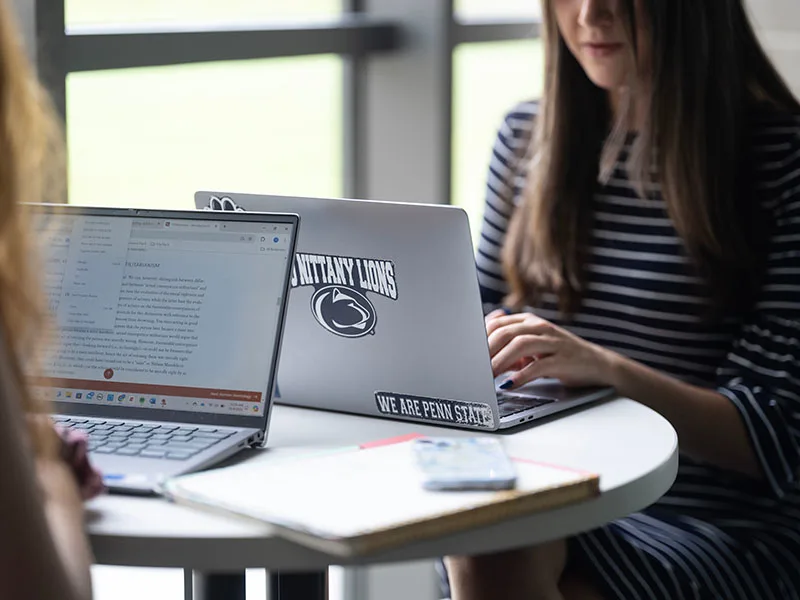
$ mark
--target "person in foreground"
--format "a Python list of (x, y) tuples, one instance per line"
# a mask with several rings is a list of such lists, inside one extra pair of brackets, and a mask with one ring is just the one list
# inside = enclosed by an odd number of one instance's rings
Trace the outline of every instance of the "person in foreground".
[(33, 74), (16, 33), (7, 0), (0, 0), (0, 598), (34, 600), (87, 600), (91, 598), (90, 566), (91, 554), (84, 531), (83, 500), (98, 493), (103, 484), (86, 459), (85, 441), (57, 432), (51, 424), (46, 407), (35, 400), (25, 386), (24, 366), (36, 356), (37, 341), (44, 328), (45, 308), (32, 262), (33, 251), (21, 202), (51, 199), (52, 183), (60, 137), (46, 97)]
[(494, 149), (478, 261), (494, 373), (511, 372), (506, 388), (540, 377), (557, 377), (569, 385), (606, 385), (664, 415), (678, 432), (681, 455), (679, 473), (672, 489), (652, 507), (573, 538), (496, 555), (445, 558), (453, 598), (604, 600), (669, 599), (782, 600), (800, 598), (800, 139), (800, 106), (760, 48), (741, 0), (543, 0), (546, 78), (542, 101), (519, 105), (506, 117)]

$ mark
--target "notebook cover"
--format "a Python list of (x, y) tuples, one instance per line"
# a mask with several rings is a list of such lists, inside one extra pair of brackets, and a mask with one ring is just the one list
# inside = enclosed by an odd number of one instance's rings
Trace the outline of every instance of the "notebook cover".
[(231, 468), (183, 476), (167, 482), (163, 491), (174, 501), (269, 523), (283, 537), (314, 549), (340, 556), (354, 556), (374, 553), (410, 543), (467, 530), (589, 499), (599, 494), (599, 476), (592, 474), (512, 456), (517, 472), (517, 487), (507, 491), (434, 492), (422, 488), (420, 475), (414, 463), (411, 446), (414, 436), (404, 436), (351, 448), (322, 452), (274, 462), (247, 463)]

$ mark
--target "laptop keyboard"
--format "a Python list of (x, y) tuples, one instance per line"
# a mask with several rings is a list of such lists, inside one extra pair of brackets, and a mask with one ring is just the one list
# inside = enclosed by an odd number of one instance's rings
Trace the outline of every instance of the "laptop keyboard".
[(501, 419), (527, 410), (555, 402), (555, 399), (546, 397), (538, 397), (520, 396), (502, 392), (497, 392), (497, 398), (499, 415)]
[(179, 461), (188, 459), (233, 435), (234, 431), (226, 431), (211, 427), (182, 426), (135, 422), (112, 421), (92, 418), (56, 416), (53, 420), (64, 427), (84, 432), (89, 436), (88, 447), (90, 452), (98, 454), (110, 454), (122, 456), (166, 459)]

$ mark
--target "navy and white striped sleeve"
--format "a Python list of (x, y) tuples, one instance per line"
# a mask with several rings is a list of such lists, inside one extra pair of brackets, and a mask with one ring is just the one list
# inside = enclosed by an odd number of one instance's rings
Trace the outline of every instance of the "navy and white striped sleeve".
[(508, 225), (515, 206), (515, 196), (519, 193), (518, 180), (522, 176), (520, 160), (525, 155), (528, 148), (536, 106), (534, 102), (527, 102), (516, 107), (506, 115), (498, 132), (492, 151), (487, 179), (486, 196), (481, 231), (476, 254), (476, 263), (481, 296), (485, 313), (490, 312), (501, 305), (508, 290), (504, 279), (501, 261), (501, 250), (505, 241)]
[(797, 486), (800, 467), (800, 134), (793, 144), (793, 152), (784, 160), (771, 164), (779, 169), (763, 187), (768, 189), (774, 217), (768, 251), (767, 272), (753, 316), (744, 323), (740, 335), (719, 371), (719, 391), (731, 400), (740, 412), (767, 481), (776, 497), (780, 498)]

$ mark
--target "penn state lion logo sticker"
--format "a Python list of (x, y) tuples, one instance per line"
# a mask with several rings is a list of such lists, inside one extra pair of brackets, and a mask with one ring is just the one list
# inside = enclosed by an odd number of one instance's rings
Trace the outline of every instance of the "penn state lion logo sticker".
[(369, 333), (373, 333), (376, 322), (375, 308), (366, 296), (354, 290), (336, 285), (330, 285), (318, 289), (312, 297), (311, 302), (312, 313), (319, 324), (332, 333), (345, 337), (361, 337)]
[[(380, 259), (313, 254), (296, 253), (292, 267), (291, 288), (310, 286), (314, 288), (310, 303), (311, 312), (318, 323), (330, 333), (346, 338), (358, 338), (375, 334), (378, 319), (375, 306), (367, 293), (395, 301), (398, 297), (397, 285), (393, 261)], [(212, 196), (204, 210), (214, 211), (245, 212), (243, 208), (237, 205), (231, 198)]]
[(378, 318), (375, 306), (368, 293), (396, 301), (398, 296), (394, 264), (389, 260), (297, 253), (292, 267), (291, 288), (313, 286), (314, 290), (310, 302), (310, 309), (317, 322), (330, 333), (347, 338), (359, 338), (375, 333)]

